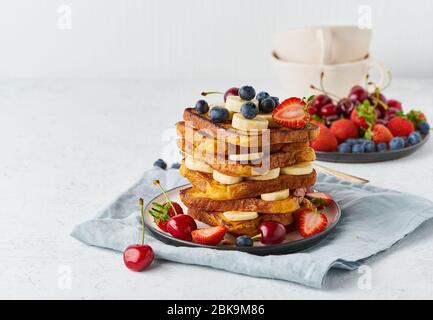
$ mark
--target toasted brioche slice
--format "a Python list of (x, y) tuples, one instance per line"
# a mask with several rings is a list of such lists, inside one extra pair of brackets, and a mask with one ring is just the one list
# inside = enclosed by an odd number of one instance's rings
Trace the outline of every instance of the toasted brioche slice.
[(272, 214), (280, 214), (292, 212), (298, 210), (299, 208), (298, 198), (292, 197), (282, 200), (274, 201), (266, 201), (259, 198), (249, 198), (234, 200), (214, 200), (207, 198), (205, 194), (196, 188), (192, 187), (180, 191), (180, 197), (182, 201), (187, 207), (198, 208), (207, 211), (251, 211)]
[(206, 198), (214, 200), (228, 200), (257, 197), (264, 193), (269, 193), (285, 189), (293, 189), (304, 188), (315, 185), (316, 179), (316, 172), (313, 170), (311, 174), (294, 176), (281, 174), (278, 178), (270, 180), (252, 181), (253, 180), (245, 181), (231, 185), (227, 185), (221, 184), (214, 180), (213, 179), (211, 174), (204, 173), (197, 171), (189, 170), (183, 163), (179, 170), (182, 175), (191, 182), (191, 184), (201, 191), (202, 191)]
[(262, 175), (272, 169), (290, 166), (297, 163), (314, 161), (316, 157), (314, 149), (309, 147), (304, 149), (288, 152), (276, 152), (255, 161), (246, 161), (240, 162), (227, 159), (223, 153), (223, 155), (219, 155), (204, 153), (203, 150), (191, 149), (189, 144), (185, 144), (182, 140), (178, 140), (178, 146), (184, 154), (188, 155), (194, 158), (205, 162), (215, 170), (227, 175), (234, 176), (240, 176), (245, 177)]
[[(213, 153), (222, 152), (227, 155), (232, 153), (239, 154), (244, 153), (247, 151), (256, 150), (256, 152), (262, 152), (263, 150), (262, 144), (255, 148), (230, 144), (226, 141), (220, 141), (209, 135), (208, 135), (201, 131), (191, 127), (187, 128), (184, 121), (179, 121), (176, 125), (177, 134), (181, 140), (180, 144), (189, 144), (188, 148), (194, 148), (198, 150), (202, 150), (206, 153)], [(281, 143), (269, 145), (269, 153), (282, 152), (287, 152), (305, 149), (309, 147), (309, 141), (305, 141), (303, 142)]]
[[(221, 123), (215, 123), (211, 121), (207, 115), (198, 114), (194, 108), (185, 108), (183, 116), (184, 120), (191, 123), (193, 127), (203, 131), (212, 136), (219, 139), (226, 139), (230, 143), (238, 145), (249, 145), (248, 142), (251, 138), (256, 139), (257, 135), (261, 136), (261, 132), (258, 131), (250, 132), (235, 129), (231, 126), (231, 122)], [(302, 142), (314, 140), (319, 135), (319, 126), (310, 123), (307, 128), (299, 129), (293, 129), (282, 127), (272, 128), (264, 131), (269, 132), (269, 143), (272, 144), (296, 142)], [(261, 143), (262, 139), (258, 138), (258, 142)]]
[(279, 222), (285, 225), (290, 225), (293, 221), (293, 217), (292, 213), (278, 214), (279, 215), (273, 214), (269, 215), (265, 214), (260, 214), (258, 218), (252, 220), (242, 221), (229, 221), (225, 219), (222, 212), (208, 212), (200, 209), (194, 208), (189, 208), (187, 214), (197, 220), (207, 224), (211, 226), (225, 226), (228, 232), (236, 236), (241, 235), (245, 235), (254, 236), (259, 233), (258, 228), (259, 225), (262, 221), (271, 220)]

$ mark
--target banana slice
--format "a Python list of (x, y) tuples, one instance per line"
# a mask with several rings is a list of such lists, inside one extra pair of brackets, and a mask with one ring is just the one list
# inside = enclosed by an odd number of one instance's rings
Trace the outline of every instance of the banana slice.
[(265, 119), (260, 116), (257, 116), (253, 119), (247, 119), (243, 117), (240, 113), (236, 113), (233, 115), (232, 122), (232, 126), (233, 128), (246, 131), (251, 130), (263, 130), (268, 128), (268, 120)]
[(280, 174), (280, 168), (276, 168), (268, 171), (266, 174), (258, 176), (254, 176), (246, 178), (248, 180), (269, 180), (277, 178)]
[(228, 158), (232, 161), (252, 161), (261, 159), (263, 157), (263, 153), (261, 152), (257, 153), (253, 153), (241, 154), (229, 154)]
[(207, 173), (211, 173), (214, 171), (213, 170), (209, 165), (204, 162), (200, 160), (195, 159), (190, 156), (186, 156), (185, 161), (185, 166), (189, 169), (195, 171), (197, 171)]
[(290, 193), (289, 189), (283, 189), (285, 190), (275, 191), (277, 192), (267, 193), (261, 194), (261, 199), (267, 201), (275, 201), (287, 199), (289, 197)]
[(256, 212), (236, 211), (228, 211), (223, 213), (224, 218), (230, 221), (243, 221), (256, 219), (258, 217), (258, 213)]
[(238, 183), (242, 181), (243, 179), (242, 177), (238, 177), (230, 176), (223, 174), (222, 173), (215, 170), (213, 170), (213, 179), (222, 184), (224, 184), (229, 185)]
[[(248, 101), (242, 99), (238, 96), (231, 95), (233, 96), (228, 96), (225, 103), (225, 107), (230, 111), (232, 112), (239, 113), (241, 109), (242, 104)], [(258, 101), (255, 99), (254, 99), (250, 101), (256, 104), (256, 106), (258, 106)]]
[(267, 114), (261, 113), (260, 112), (258, 116), (267, 120), (268, 120), (268, 127), (272, 128), (273, 127), (278, 127), (280, 126), (276, 123), (274, 121), (272, 117), (272, 113)]
[(303, 162), (287, 167), (281, 168), (281, 173), (287, 175), (302, 175), (309, 174), (313, 171), (313, 167), (311, 162)]

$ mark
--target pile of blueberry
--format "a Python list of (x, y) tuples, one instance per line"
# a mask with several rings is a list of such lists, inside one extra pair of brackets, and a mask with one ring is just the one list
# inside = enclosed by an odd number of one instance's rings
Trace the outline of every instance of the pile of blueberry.
[(340, 153), (352, 153), (357, 154), (361, 153), (382, 152), (389, 150), (398, 150), (402, 149), (406, 147), (415, 145), (421, 142), (422, 138), (420, 132), (414, 131), (407, 137), (393, 137), (389, 143), (379, 143), (377, 144), (370, 140), (362, 138), (356, 139), (348, 139), (337, 147)]

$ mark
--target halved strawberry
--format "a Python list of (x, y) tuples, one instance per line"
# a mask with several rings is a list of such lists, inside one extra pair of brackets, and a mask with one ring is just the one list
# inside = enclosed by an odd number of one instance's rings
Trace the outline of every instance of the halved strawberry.
[(321, 232), (326, 229), (328, 222), (326, 215), (316, 211), (318, 210), (312, 210), (308, 208), (305, 208), (300, 211), (298, 220), (299, 226), (299, 233), (305, 238)]
[(215, 226), (217, 227), (213, 227), (207, 228), (194, 230), (191, 234), (193, 242), (206, 245), (217, 245), (223, 239), (226, 232), (226, 228), (222, 226)]
[(298, 129), (303, 127), (309, 122), (310, 118), (310, 114), (307, 112), (305, 102), (299, 98), (295, 97), (292, 97), (285, 100), (278, 105), (274, 110), (272, 114), (273, 121), (282, 126), (294, 129)]
[(307, 199), (311, 201), (319, 210), (321, 210), (325, 207), (329, 206), (333, 201), (332, 197), (329, 194), (321, 192), (310, 192), (305, 195)]

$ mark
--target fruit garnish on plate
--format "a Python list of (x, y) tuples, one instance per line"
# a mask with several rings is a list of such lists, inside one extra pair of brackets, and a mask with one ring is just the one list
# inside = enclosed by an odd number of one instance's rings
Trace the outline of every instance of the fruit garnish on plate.
[[(260, 239), (263, 244), (276, 244), (280, 243), (284, 241), (286, 237), (286, 229), (284, 225), (278, 222), (269, 220), (270, 221), (265, 221), (260, 224), (258, 228), (260, 232)], [(251, 239), (255, 240), (259, 238), (258, 237), (256, 236)]]
[(298, 129), (304, 127), (308, 123), (310, 119), (310, 115), (307, 111), (306, 103), (301, 99), (296, 97), (292, 97), (285, 100), (278, 105), (274, 110), (272, 114), (273, 120), (278, 124), (282, 126), (294, 129)]
[(194, 242), (199, 244), (210, 245), (217, 245), (222, 241), (224, 237), (226, 232), (226, 228), (222, 226), (215, 226), (217, 227), (212, 227), (208, 228), (198, 229), (191, 232), (192, 240)]
[(128, 246), (123, 253), (123, 258), (125, 266), (131, 270), (136, 271), (141, 271), (147, 268), (151, 264), (154, 259), (154, 253), (152, 247), (144, 244), (144, 206), (143, 199), (140, 197), (139, 202), (140, 209), (142, 228), (142, 233), (141, 244), (136, 244)]
[(330, 205), (333, 201), (332, 197), (328, 194), (323, 192), (308, 192), (305, 196), (312, 204), (318, 208), (316, 209), (322, 210), (326, 207)]
[(304, 238), (309, 237), (316, 234), (321, 232), (327, 228), (328, 222), (326, 215), (315, 209), (303, 208), (298, 212), (298, 216), (299, 232)]
[[(359, 153), (384, 152), (390, 150), (398, 150), (421, 142), (424, 136), (429, 133), (430, 127), (423, 112), (416, 110), (411, 110), (405, 114), (401, 101), (393, 99), (387, 99), (382, 91), (390, 84), (386, 83), (384, 87), (380, 88), (366, 77), (366, 86), (354, 85), (346, 97), (339, 97), (323, 89), (323, 72), (321, 78), (321, 88), (311, 85), (311, 88), (322, 93), (314, 97), (307, 109), (314, 121), (319, 122), (330, 128), (332, 133), (338, 141), (337, 148), (329, 134), (318, 135), (317, 142), (313, 141), (310, 145), (317, 151), (337, 151), (341, 153)], [(416, 130), (422, 139), (418, 139), (418, 134), (413, 134)], [(413, 136), (409, 143), (409, 135)], [(396, 139), (403, 136), (403, 139)]]

